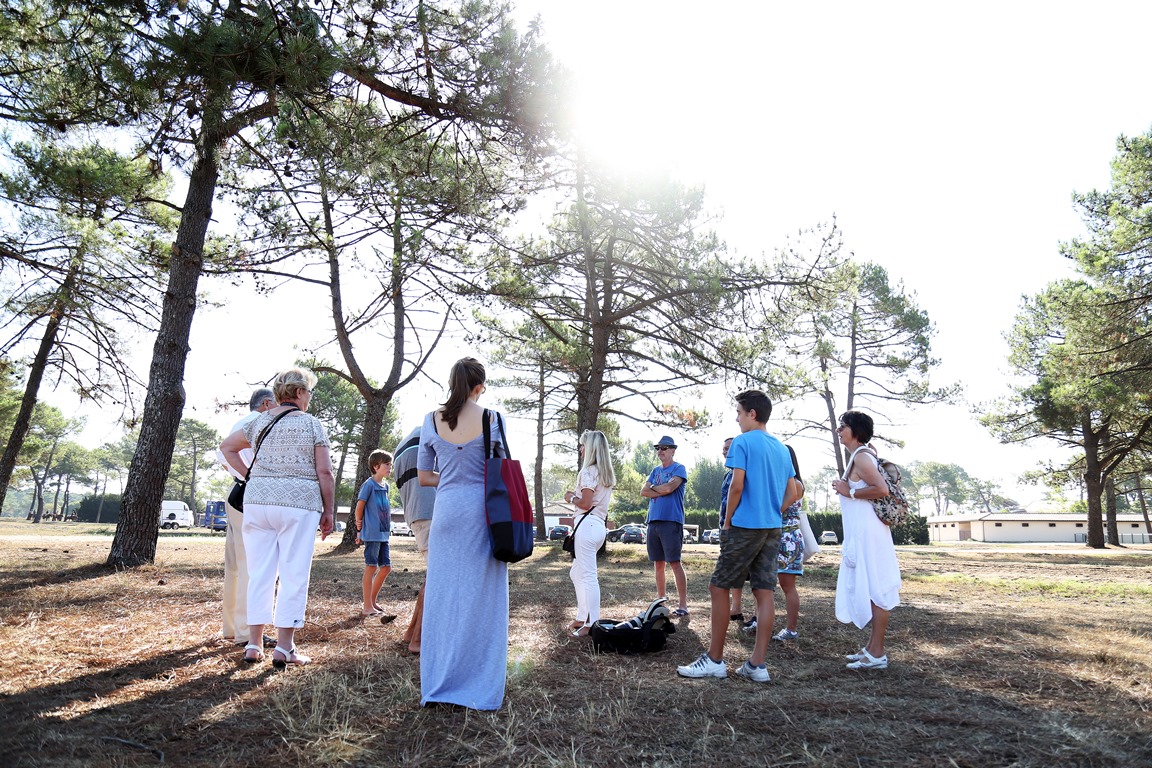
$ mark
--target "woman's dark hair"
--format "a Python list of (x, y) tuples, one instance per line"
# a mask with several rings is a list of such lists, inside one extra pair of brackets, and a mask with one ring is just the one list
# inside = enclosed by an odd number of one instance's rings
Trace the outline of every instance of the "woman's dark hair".
[(444, 421), (452, 431), (456, 428), (459, 416), (470, 394), (475, 387), (486, 383), (486, 372), (483, 364), (474, 358), (467, 357), (459, 360), (452, 367), (449, 378), (449, 395), (440, 412)]
[(788, 449), (793, 465), (795, 479), (802, 485), (804, 484), (801, 475), (798, 463), (797, 455), (790, 445), (784, 446)]
[(869, 443), (873, 436), (873, 421), (871, 417), (862, 412), (853, 410), (845, 412), (840, 418), (840, 423), (849, 427), (852, 432), (855, 439), (864, 444)]

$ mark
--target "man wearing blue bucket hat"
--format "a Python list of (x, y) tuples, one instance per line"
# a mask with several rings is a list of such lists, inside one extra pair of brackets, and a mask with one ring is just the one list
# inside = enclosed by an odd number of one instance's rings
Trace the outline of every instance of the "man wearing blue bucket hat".
[(664, 436), (653, 446), (661, 463), (652, 470), (642, 488), (641, 495), (650, 500), (647, 522), (647, 544), (649, 560), (654, 563), (656, 584), (658, 597), (666, 597), (666, 563), (672, 566), (680, 606), (673, 612), (674, 616), (688, 616), (686, 579), (681, 560), (683, 542), (684, 500), (687, 473), (684, 466), (673, 460), (677, 446), (670, 436)]

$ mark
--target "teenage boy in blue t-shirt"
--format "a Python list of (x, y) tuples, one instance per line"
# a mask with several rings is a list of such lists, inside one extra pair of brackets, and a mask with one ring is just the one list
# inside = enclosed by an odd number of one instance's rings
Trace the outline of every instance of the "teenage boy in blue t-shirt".
[(757, 607), (757, 628), (754, 649), (750, 658), (736, 673), (741, 676), (759, 683), (770, 679), (764, 660), (774, 618), (774, 591), (777, 580), (777, 561), (782, 525), (782, 511), (800, 496), (793, 480), (795, 474), (789, 452), (782, 442), (767, 433), (765, 426), (771, 412), (771, 401), (762, 391), (750, 390), (736, 395), (736, 417), (742, 433), (733, 440), (725, 465), (732, 470), (733, 478), (728, 494), (726, 514), (721, 530), (721, 551), (709, 587), (711, 602), (711, 628), (709, 650), (690, 665), (678, 667), (678, 674), (685, 677), (727, 677), (727, 669), (722, 659), (730, 608), (730, 589), (741, 587), (746, 578), (750, 581)]
[(393, 458), (387, 451), (375, 450), (370, 454), (369, 461), (372, 474), (362, 485), (358, 495), (355, 513), (355, 523), (357, 531), (357, 543), (364, 543), (365, 567), (362, 586), (363, 598), (362, 616), (367, 617), (383, 615), (383, 610), (376, 600), (391, 569), (388, 539), (390, 535), (390, 513), (389, 490), (385, 481), (391, 471)]

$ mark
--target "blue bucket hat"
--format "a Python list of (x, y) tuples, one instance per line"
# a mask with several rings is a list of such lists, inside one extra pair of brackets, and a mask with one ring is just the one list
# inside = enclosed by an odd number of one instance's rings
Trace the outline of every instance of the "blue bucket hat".
[(677, 448), (678, 447), (670, 436), (663, 436), (654, 446), (654, 448), (665, 447)]

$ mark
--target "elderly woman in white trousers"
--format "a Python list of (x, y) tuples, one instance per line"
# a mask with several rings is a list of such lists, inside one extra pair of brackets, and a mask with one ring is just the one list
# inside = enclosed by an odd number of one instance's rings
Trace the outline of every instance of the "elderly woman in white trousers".
[(279, 374), (272, 385), (279, 406), (266, 412), (226, 438), (219, 448), (230, 465), (242, 473), (244, 467), (239, 451), (251, 447), (256, 449), (244, 497), (242, 533), (248, 562), (249, 584), (247, 596), (249, 635), (244, 661), (255, 664), (263, 659), (262, 637), (265, 624), (274, 623), (277, 629), (277, 641), (272, 660), (277, 669), (310, 663), (310, 659), (297, 651), (294, 641), (295, 628), (303, 627), (317, 526), (323, 539), (331, 532), (334, 522), (334, 478), (326, 433), (321, 423), (306, 413), (317, 378), (309, 371), (293, 368)]
[(567, 628), (575, 638), (589, 635), (592, 626), (600, 617), (600, 590), (597, 571), (597, 552), (605, 541), (607, 513), (616, 479), (606, 438), (602, 432), (589, 430), (581, 435), (579, 442), (581, 466), (575, 490), (565, 493), (565, 500), (577, 508), (575, 539), (575, 557), (569, 573), (576, 591), (577, 617)]

